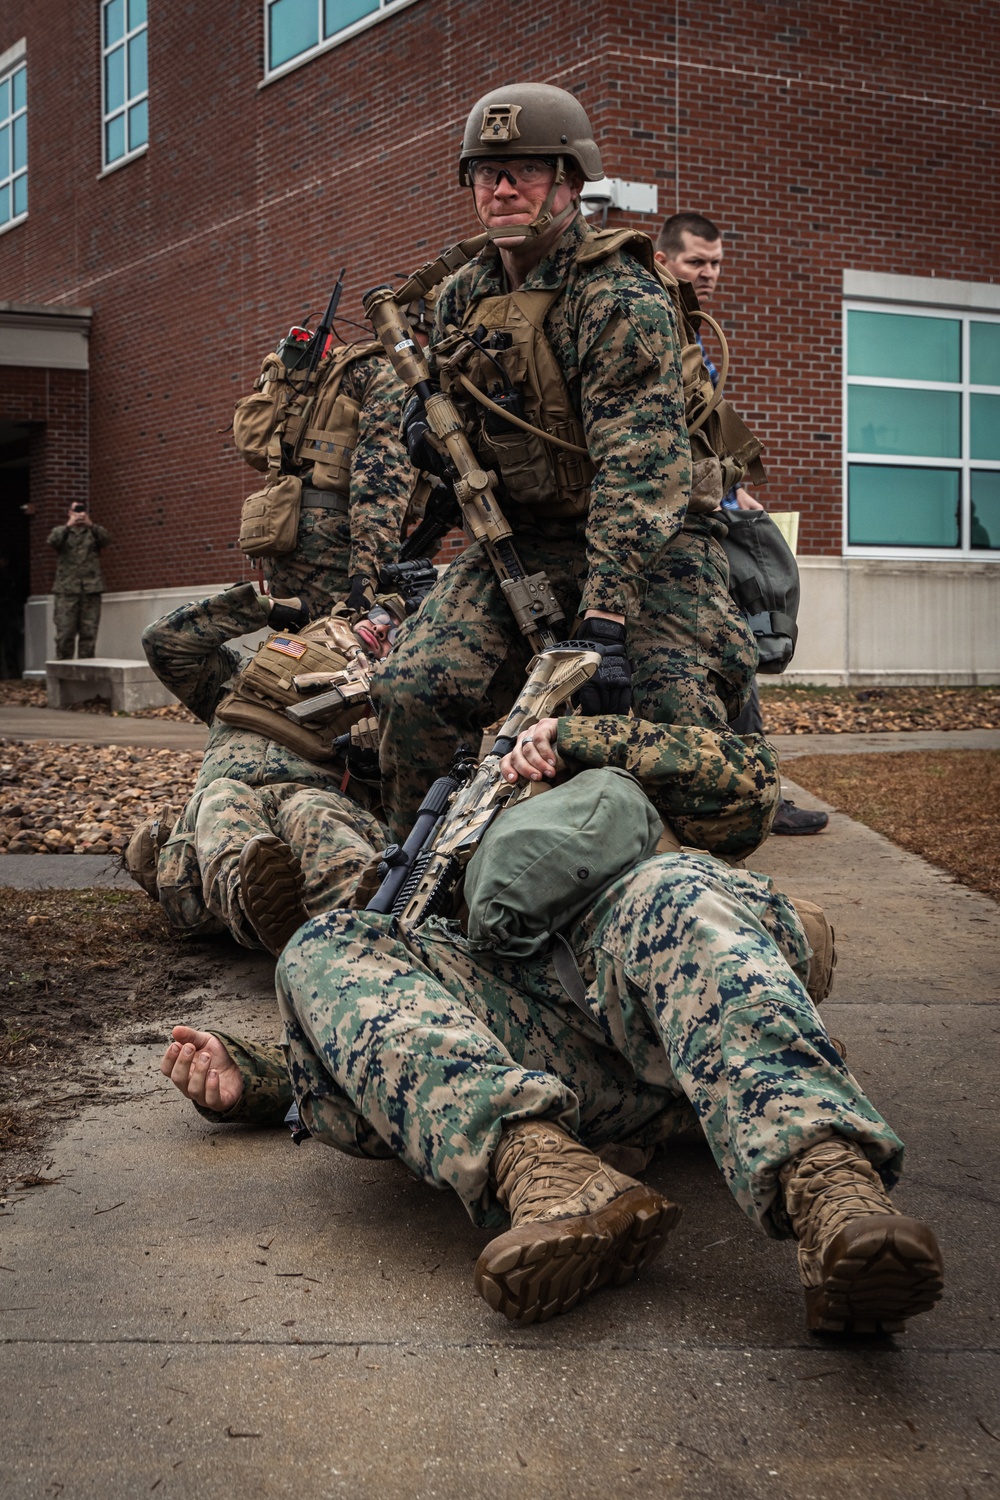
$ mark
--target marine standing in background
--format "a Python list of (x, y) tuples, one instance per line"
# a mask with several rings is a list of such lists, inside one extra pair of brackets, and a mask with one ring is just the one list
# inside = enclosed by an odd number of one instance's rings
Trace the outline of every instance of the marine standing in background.
[(58, 554), (53, 592), (57, 660), (94, 657), (104, 585), (98, 554), (111, 542), (109, 531), (92, 521), (84, 503), (77, 500), (71, 505), (66, 523), (55, 527), (46, 541)]
[[(546, 571), (571, 633), (600, 651), (605, 663), (583, 693), (584, 712), (622, 712), (632, 699), (640, 716), (662, 723), (721, 725), (742, 707), (756, 666), (755, 644), (728, 596), (728, 565), (713, 533), (718, 523), (689, 509), (691, 477), (678, 340), (672, 304), (652, 269), (652, 246), (643, 234), (589, 231), (579, 212), (582, 183), (604, 175), (587, 113), (571, 94), (544, 84), (520, 84), (490, 92), (474, 106), (466, 127), (458, 170), (492, 241), (441, 289), (432, 346), (437, 375), (464, 415), (468, 436), (484, 468), (499, 475), (501, 501), (527, 574)], [(476, 543), (449, 567), (373, 688), (380, 715), (384, 800), (394, 834), (408, 827), (427, 782), (449, 763), (460, 741), (475, 745), (480, 730), (511, 707), (529, 655), (482, 548)], [(412, 403), (406, 433), (412, 459), (424, 469), (439, 462)], [(505, 411), (526, 419), (542, 436), (503, 420)], [(470, 385), (494, 403), (484, 408)]]

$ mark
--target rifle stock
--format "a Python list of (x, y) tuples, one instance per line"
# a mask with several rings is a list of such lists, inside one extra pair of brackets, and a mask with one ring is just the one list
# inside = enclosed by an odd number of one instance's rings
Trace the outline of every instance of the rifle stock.
[(561, 646), (536, 656), (530, 664), (527, 680), (487, 756), (464, 784), (455, 776), (444, 808), (435, 812), (433, 821), (425, 821), (419, 843), (416, 838), (421, 816), (432, 798), (438, 809), (445, 778), (435, 782), (403, 850), (407, 857), (402, 877), (394, 880), (395, 870), (391, 868), (369, 909), (395, 912), (401, 923), (414, 928), (434, 914), (451, 915), (462, 873), (490, 824), (503, 808), (525, 796), (532, 783), (508, 784), (500, 769), (501, 760), (513, 747), (519, 734), (541, 720), (554, 715), (594, 673), (602, 661), (598, 653), (571, 646)]

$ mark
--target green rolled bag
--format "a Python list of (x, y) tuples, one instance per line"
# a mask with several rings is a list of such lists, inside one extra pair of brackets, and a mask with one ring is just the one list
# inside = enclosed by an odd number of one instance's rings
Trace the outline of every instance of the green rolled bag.
[(468, 912), (468, 937), (473, 948), (488, 949), (504, 959), (529, 959), (546, 951), (554, 934), (576, 920), (611, 883), (654, 854), (664, 826), (634, 777), (619, 768), (586, 769), (563, 784), (505, 810), (488, 831), (466, 869), (464, 891)]

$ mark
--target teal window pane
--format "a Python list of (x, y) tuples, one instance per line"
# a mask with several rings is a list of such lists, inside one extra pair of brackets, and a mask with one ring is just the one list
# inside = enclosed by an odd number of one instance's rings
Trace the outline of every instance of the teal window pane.
[(144, 30), (128, 42), (128, 94), (130, 98), (146, 91), (148, 86), (147, 73), (147, 34)]
[(959, 320), (848, 310), (848, 374), (881, 378), (936, 381), (958, 383), (961, 378), (961, 325)]
[(324, 0), (324, 35), (329, 37), (367, 15), (377, 11), (379, 7), (379, 0)]
[(960, 476), (958, 471), (897, 466), (850, 465), (848, 474), (849, 542), (854, 545), (957, 547), (959, 543)]
[(276, 0), (269, 10), (269, 64), (271, 69), (276, 68), (317, 44), (319, 40), (319, 9), (317, 0)]
[(973, 471), (971, 475), (971, 548), (976, 549), (1000, 549), (1000, 472), (979, 472)]
[(106, 114), (122, 107), (125, 101), (125, 54), (124, 47), (119, 47), (105, 57), (105, 93), (104, 106)]
[(13, 181), (13, 215), (17, 216), (27, 212), (27, 173), (22, 173)]
[(974, 459), (991, 459), (1000, 460), (1000, 396), (972, 393), (970, 397), (970, 456)]
[(130, 30), (145, 24), (147, 20), (147, 9), (146, 0), (129, 0), (128, 7), (128, 26)]
[(9, 185), (5, 185), (0, 188), (0, 225), (7, 223), (11, 219), (10, 198), (10, 189)]
[(105, 9), (105, 33), (104, 46), (108, 47), (122, 39), (125, 28), (125, 9), (124, 0), (110, 0)]
[(4, 120), (8, 118), (11, 112), (11, 91), (9, 79), (4, 79), (0, 84), (0, 120)]
[(0, 177), (5, 178), (10, 177), (12, 170), (10, 158), (11, 128), (9, 124), (0, 127)]
[(12, 75), (12, 111), (26, 107), (26, 68), (22, 66)]
[[(12, 170), (16, 172), (24, 168), (27, 163), (27, 114), (21, 114), (14, 119), (12, 126)], [(0, 152), (0, 162), (5, 159), (1, 150)]]
[(128, 127), (129, 151), (133, 151), (146, 144), (148, 140), (148, 102), (143, 100), (128, 111)]
[(848, 391), (848, 448), (849, 452), (937, 457), (959, 457), (961, 437), (961, 398), (958, 392), (935, 391), (861, 386), (849, 386)]
[(973, 384), (1000, 386), (1000, 323), (989, 323), (971, 322), (970, 327), (970, 379)]
[(125, 154), (125, 114), (120, 114), (106, 124), (106, 163), (111, 164)]

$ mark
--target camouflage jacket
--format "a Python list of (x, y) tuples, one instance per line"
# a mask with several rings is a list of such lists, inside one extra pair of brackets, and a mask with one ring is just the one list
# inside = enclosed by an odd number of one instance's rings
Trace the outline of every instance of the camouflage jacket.
[(57, 593), (102, 593), (104, 588), (98, 553), (110, 543), (110, 533), (100, 525), (78, 526), (60, 525), (53, 529), (47, 539), (47, 544), (59, 552), (53, 589)]
[(253, 585), (245, 582), (210, 598), (182, 605), (145, 629), (141, 640), (147, 660), (157, 677), (179, 700), (211, 728), (195, 792), (224, 776), (258, 787), (287, 781), (339, 791), (344, 768), (317, 765), (261, 734), (217, 721), (214, 714), (231, 681), (245, 663), (245, 657), (225, 642), (267, 628), (267, 617)]
[(558, 719), (557, 748), (571, 773), (591, 767), (612, 766), (634, 774), (661, 817), (673, 827), (682, 842), (721, 855), (742, 857), (754, 851), (769, 832), (780, 791), (777, 753), (762, 735), (738, 736), (730, 732), (692, 726), (666, 726), (616, 715), (593, 717), (570, 716)]
[[(522, 291), (565, 288), (546, 316), (544, 331), (557, 359), (585, 433), (590, 457), (596, 468), (586, 521), (587, 577), (580, 607), (635, 615), (643, 600), (645, 575), (683, 523), (690, 491), (690, 450), (685, 422), (679, 341), (672, 306), (660, 283), (632, 257), (617, 251), (599, 263), (579, 267), (574, 259), (589, 230), (579, 216), (524, 282)], [(497, 248), (490, 246), (446, 283), (437, 302), (435, 340), (440, 340), (449, 324), (461, 328), (470, 308), (483, 299), (509, 291)]]
[(404, 519), (416, 476), (399, 434), (404, 390), (387, 357), (373, 354), (352, 363), (345, 373), (341, 390), (360, 404), (358, 439), (351, 462), (349, 513), (351, 541), (348, 577), (363, 575), (376, 580), (380, 568), (397, 559)]

